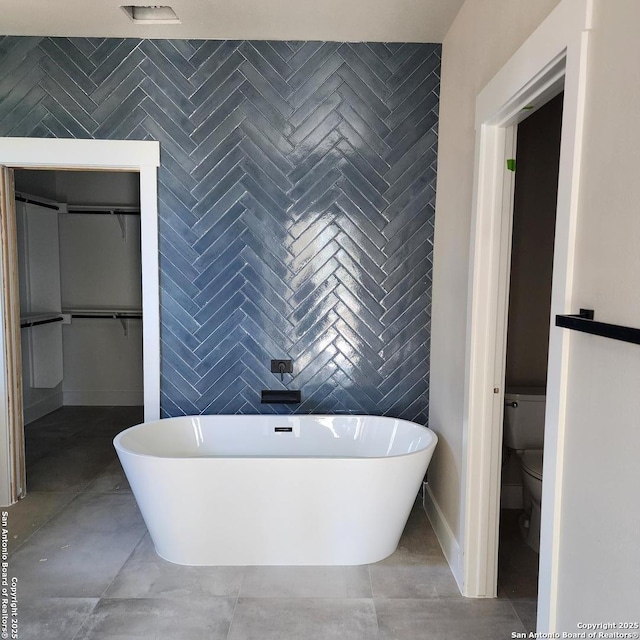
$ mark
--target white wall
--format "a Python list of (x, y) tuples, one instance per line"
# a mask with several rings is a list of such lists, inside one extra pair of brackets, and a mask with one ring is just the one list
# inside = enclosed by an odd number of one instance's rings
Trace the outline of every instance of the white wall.
[[(640, 485), (640, 347), (598, 337), (571, 333), (561, 504), (556, 631), (576, 633), (578, 623), (614, 623), (638, 621), (640, 594), (640, 510), (637, 490)], [(508, 2), (467, 0), (444, 42), (443, 59), (434, 274), (430, 424), (441, 436), (429, 473), (430, 490), (439, 512), (459, 542), (461, 538), (461, 489), (465, 329), (474, 141), (473, 122), (475, 95), (558, 2)], [(640, 327), (640, 227), (639, 202), (640, 130), (637, 106), (640, 102), (640, 40), (636, 35), (640, 17), (640, 3), (635, 0), (595, 0), (594, 28), (590, 35), (584, 140), (574, 281), (572, 295), (574, 307), (595, 308), (597, 320)]]
[[(559, 569), (558, 630), (575, 631), (577, 622), (638, 622), (640, 615), (640, 346), (574, 333), (571, 339)], [(635, 0), (596, 0), (595, 25), (590, 41), (583, 169), (579, 211), (574, 300), (576, 307), (594, 308), (598, 320), (640, 328), (640, 182), (637, 175), (640, 164), (640, 126), (637, 113), (640, 102), (640, 3)]]
[(75, 171), (62, 171), (55, 172), (56, 180), (56, 198), (61, 202), (65, 202), (69, 204), (86, 204), (116, 206), (138, 206), (140, 201), (140, 193), (139, 174), (127, 172)]
[(27, 333), (31, 329), (21, 329), (21, 343), (23, 391), (23, 405), (24, 423), (27, 424), (63, 406), (63, 401), (62, 382), (53, 388), (33, 388), (30, 377), (31, 348)]
[[(31, 389), (25, 379), (25, 419), (27, 423), (62, 405), (143, 405), (142, 342), (142, 321), (138, 319), (126, 320), (126, 333), (118, 319), (73, 319), (71, 324), (63, 326), (63, 354), (64, 376), (62, 384), (52, 390)], [(117, 218), (111, 215), (60, 214), (58, 218), (62, 308), (141, 308), (140, 216), (124, 215), (125, 239)], [(16, 176), (17, 189), (27, 193), (74, 205), (139, 206), (139, 175), (135, 173), (112, 172), (38, 171), (17, 171)], [(23, 340), (23, 372), (29, 361), (29, 345)]]
[[(469, 257), (475, 138), (474, 126), (476, 97), (479, 92), (558, 3), (559, 0), (483, 0), (467, 0), (457, 16), (443, 43), (436, 208), (431, 350), (430, 425), (439, 435), (439, 441), (428, 473), (430, 493), (445, 524), (458, 544), (461, 540), (461, 491), (464, 382)], [(461, 567), (453, 567), (459, 576)]]
[[(109, 215), (77, 214), (60, 214), (59, 219), (62, 296), (62, 308), (141, 308), (140, 216), (126, 215), (122, 218), (126, 230), (124, 239), (117, 217)], [(63, 328), (64, 366), (63, 392), (65, 405), (141, 405), (143, 401), (142, 348), (142, 321), (138, 319), (126, 320), (126, 333), (118, 319), (81, 319), (77, 318)], [(57, 172), (57, 193), (60, 200), (72, 205), (139, 206), (139, 174), (111, 172)]]
[[(127, 238), (122, 237), (120, 226), (115, 216), (83, 214), (61, 214), (59, 218), (62, 295), (63, 309), (104, 307), (121, 308), (141, 308), (140, 216), (123, 216)], [(142, 361), (142, 321), (138, 319), (127, 320), (127, 334), (118, 319), (86, 319), (74, 318), (70, 325), (63, 326), (64, 366), (63, 392), (65, 405), (135, 405), (142, 404), (143, 396)]]
[(38, 196), (47, 199), (56, 201), (56, 176), (55, 172), (39, 170), (17, 170), (15, 173), (15, 190), (19, 192), (23, 192)]
[(122, 218), (126, 228), (124, 239), (117, 216), (98, 214), (59, 214), (62, 308), (107, 306), (140, 308), (141, 304), (140, 218), (135, 215), (126, 215)]
[(119, 320), (103, 319), (74, 319), (71, 325), (63, 326), (63, 349), (65, 374), (62, 387), (65, 405), (104, 405), (135, 406), (143, 404), (142, 333), (142, 321), (137, 319), (126, 320), (127, 330), (126, 335)]
[[(17, 233), (20, 309), (21, 316), (31, 313), (60, 311), (61, 306), (57, 233), (57, 212), (16, 201), (16, 229)], [(57, 377), (60, 371), (61, 345), (61, 327), (56, 324), (37, 327), (21, 329), (21, 356), (24, 422), (27, 424), (63, 406), (62, 382), (52, 387), (42, 387), (33, 380), (31, 363), (34, 355), (42, 363), (42, 359), (51, 361)], [(55, 195), (55, 178), (42, 172), (16, 171), (16, 189), (24, 184), (30, 194), (47, 198)], [(43, 354), (36, 335), (36, 351), (40, 348), (40, 353), (32, 354), (33, 331), (47, 333), (48, 347)], [(34, 233), (44, 214), (46, 222), (44, 234)], [(56, 244), (46, 246), (51, 239)], [(32, 232), (28, 234), (27, 225)], [(55, 273), (48, 273), (52, 268)]]
[(320, 3), (316, 0), (237, 0), (233, 2), (216, 2), (200, 0), (174, 0), (170, 3), (180, 20), (180, 24), (136, 25), (122, 12), (120, 0), (104, 0), (88, 3), (84, 0), (65, 0), (63, 13), (56, 3), (49, 0), (20, 0), (20, 2), (2, 2), (2, 32), (17, 35), (32, 35), (133, 38), (271, 40), (422, 42), (440, 42), (463, 0), (396, 0), (389, 2), (366, 0), (324, 0)]

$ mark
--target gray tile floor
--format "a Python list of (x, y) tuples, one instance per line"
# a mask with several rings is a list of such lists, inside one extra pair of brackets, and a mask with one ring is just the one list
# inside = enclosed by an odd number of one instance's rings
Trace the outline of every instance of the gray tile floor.
[(520, 533), (518, 522), (521, 510), (501, 510), (498, 574), (498, 592), (500, 596), (508, 598), (528, 631), (535, 631), (536, 627), (539, 555), (527, 546)]
[(9, 509), (9, 575), (18, 577), (19, 640), (122, 640), (129, 639), (240, 640), (498, 640), (530, 628), (522, 583), (501, 588), (502, 597), (495, 600), (470, 600), (461, 597), (418, 500), (397, 551), (382, 562), (362, 567), (185, 567), (165, 562), (156, 555), (110, 441), (118, 431), (141, 420), (139, 409), (66, 407), (27, 426), (28, 496)]

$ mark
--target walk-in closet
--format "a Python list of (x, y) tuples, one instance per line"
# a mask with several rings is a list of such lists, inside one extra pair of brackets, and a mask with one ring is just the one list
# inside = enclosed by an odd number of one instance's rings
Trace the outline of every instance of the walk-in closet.
[[(112, 446), (106, 441), (127, 425), (141, 419), (143, 399), (141, 270), (140, 235), (139, 174), (126, 172), (20, 170), (15, 172), (17, 256), (19, 277), (23, 404), (25, 431), (27, 474), (27, 491), (66, 490), (56, 486), (57, 469), (76, 462), (79, 475), (75, 480), (78, 490), (83, 481), (83, 465), (91, 468), (91, 475), (112, 456)], [(83, 438), (87, 449), (75, 452)], [(92, 450), (99, 451), (98, 459), (91, 460)], [(56, 460), (50, 460), (53, 445), (56, 449)]]

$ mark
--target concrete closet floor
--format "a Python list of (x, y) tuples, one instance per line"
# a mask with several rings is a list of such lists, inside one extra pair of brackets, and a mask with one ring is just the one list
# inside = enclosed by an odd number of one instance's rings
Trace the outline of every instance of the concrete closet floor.
[(530, 610), (503, 588), (497, 600), (472, 600), (461, 597), (419, 501), (415, 505), (397, 551), (384, 561), (368, 566), (346, 567), (187, 567), (171, 564), (157, 557), (112, 445), (113, 435), (142, 419), (141, 409), (117, 407), (65, 407), (26, 427), (28, 496), (9, 509), (9, 575), (18, 577), (19, 640), (104, 640), (108, 639), (235, 640), (498, 640), (531, 629)]

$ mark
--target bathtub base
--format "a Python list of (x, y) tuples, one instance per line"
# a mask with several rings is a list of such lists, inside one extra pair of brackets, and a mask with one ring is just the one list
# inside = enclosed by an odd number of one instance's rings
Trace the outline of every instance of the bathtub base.
[[(261, 431), (214, 425), (212, 417), (193, 419), (191, 424), (177, 418), (133, 427), (116, 438), (115, 446), (158, 555), (173, 563), (196, 566), (301, 565), (363, 565), (377, 562), (395, 552), (435, 446), (436, 436), (425, 427), (387, 418), (376, 418), (377, 423), (367, 429), (353, 417), (333, 418), (307, 416), (308, 423), (282, 435), (265, 417), (248, 416), (236, 419), (262, 421)], [(257, 443), (265, 450), (301, 451), (301, 455), (234, 455), (234, 451), (247, 443)], [(193, 451), (185, 448), (185, 423), (197, 436)], [(360, 445), (361, 455), (341, 456), (339, 446), (357, 452)], [(393, 447), (410, 452), (394, 456)], [(210, 448), (206, 454), (197, 455), (205, 445)], [(163, 447), (177, 453), (168, 457)], [(321, 452), (315, 456), (307, 455), (311, 450)], [(322, 420), (322, 431), (314, 421)], [(336, 448), (338, 455), (326, 455)]]
[(427, 452), (418, 452), (412, 456), (384, 459), (386, 473), (381, 473), (380, 459), (335, 460), (329, 459), (219, 459), (212, 465), (197, 464), (206, 460), (167, 460), (163, 473), (153, 472), (158, 461), (139, 459), (131, 466), (125, 458), (123, 465), (158, 554), (172, 563), (197, 566), (254, 565), (359, 565), (377, 562), (395, 552), (427, 467)]

